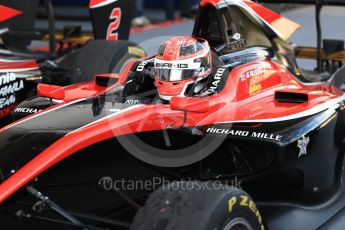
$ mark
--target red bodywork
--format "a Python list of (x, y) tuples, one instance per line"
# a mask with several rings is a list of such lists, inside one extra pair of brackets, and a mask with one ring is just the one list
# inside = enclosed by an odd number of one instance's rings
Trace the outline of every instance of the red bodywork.
[(114, 2), (118, 0), (90, 0), (89, 4), (89, 8), (93, 8), (102, 6), (108, 4), (112, 3), (113, 2)]
[(39, 68), (39, 67), (36, 61), (34, 60), (10, 60), (0, 59), (0, 73), (17, 72), (32, 70), (35, 70)]
[[(192, 98), (188, 103), (188, 98), (183, 99), (173, 98), (173, 105), (156, 104), (135, 106), (134, 108), (119, 115), (109, 116), (108, 118), (84, 127), (68, 134), (53, 144), (6, 181), (0, 185), (0, 202), (4, 201), (15, 192), (44, 171), (78, 151), (94, 144), (114, 137), (132, 133), (165, 129), (169, 126), (178, 127), (183, 126), (184, 114), (183, 107), (192, 112), (188, 112), (185, 126), (193, 126), (220, 123), (224, 122), (235, 123), (247, 122), (258, 123), (276, 120), (285, 120), (292, 116), (308, 116), (324, 110), (327, 102), (343, 96), (343, 92), (327, 84), (303, 84), (295, 79), (285, 68), (269, 60), (252, 62), (236, 68), (230, 73), (225, 87), (221, 93), (205, 98)], [(25, 119), (32, 119), (42, 113), (46, 113), (78, 98), (82, 98), (100, 94), (116, 86), (116, 85), (109, 88), (98, 86), (93, 82), (67, 87), (65, 91), (66, 96), (65, 102)], [(285, 91), (307, 93), (310, 101), (300, 104), (282, 103), (276, 102), (274, 94), (278, 91)], [(126, 69), (119, 77), (118, 85), (124, 83), (132, 63)], [(197, 105), (202, 106), (203, 110), (192, 109)], [(15, 123), (4, 128), (0, 132), (16, 125)], [(254, 72), (260, 74), (253, 76), (247, 74)], [(258, 72), (257, 68), (264, 68)], [(207, 104), (208, 109), (204, 109)], [(147, 121), (143, 124), (143, 119)]]
[(0, 6), (0, 13), (1, 11), (0, 18), (0, 22), (3, 22), (8, 20), (21, 14), (22, 14), (22, 12), (18, 10), (1, 5)]

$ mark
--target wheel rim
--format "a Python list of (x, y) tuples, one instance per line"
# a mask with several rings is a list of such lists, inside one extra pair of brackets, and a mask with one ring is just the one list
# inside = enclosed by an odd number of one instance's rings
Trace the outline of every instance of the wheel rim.
[(253, 228), (250, 223), (246, 219), (242, 218), (238, 217), (240, 218), (236, 218), (230, 221), (223, 230), (253, 230)]

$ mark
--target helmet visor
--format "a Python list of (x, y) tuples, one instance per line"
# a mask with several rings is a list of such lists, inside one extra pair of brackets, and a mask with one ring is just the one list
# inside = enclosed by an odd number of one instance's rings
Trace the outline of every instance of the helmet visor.
[(196, 70), (190, 69), (156, 69), (156, 75), (158, 79), (158, 80), (167, 81), (178, 81), (196, 77), (200, 74), (200, 70), (194, 69)]

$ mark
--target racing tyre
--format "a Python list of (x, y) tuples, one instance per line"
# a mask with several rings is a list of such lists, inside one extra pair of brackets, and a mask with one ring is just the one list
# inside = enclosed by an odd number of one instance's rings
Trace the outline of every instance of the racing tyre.
[(106, 73), (121, 73), (127, 64), (132, 60), (144, 57), (146, 52), (136, 44), (132, 42), (120, 40), (118, 41), (94, 40), (89, 42), (79, 50), (66, 56), (60, 63), (59, 65), (66, 69), (72, 70), (71, 71), (69, 78), (70, 84), (85, 82), (93, 80), (95, 74)]
[(176, 182), (164, 186), (153, 193), (146, 202), (145, 206), (138, 211), (131, 226), (131, 230), (189, 230), (193, 229), (204, 230), (265, 230), (262, 218), (254, 202), (248, 194), (238, 189), (215, 183), (189, 182)]

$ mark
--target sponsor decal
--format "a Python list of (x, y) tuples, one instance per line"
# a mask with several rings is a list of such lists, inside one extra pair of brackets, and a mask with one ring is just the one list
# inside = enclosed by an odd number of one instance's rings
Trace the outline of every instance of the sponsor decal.
[(170, 63), (156, 63), (155, 66), (157, 68), (166, 68), (173, 69), (171, 68), (178, 69), (189, 69), (189, 65), (187, 64), (180, 64), (176, 63), (178, 64)]
[(12, 73), (3, 73), (5, 74), (0, 74), (0, 86), (10, 83), (16, 80), (16, 78), (14, 74)]
[(252, 94), (257, 92), (261, 90), (262, 89), (262, 85), (260, 84), (253, 84), (255, 85), (251, 85), (249, 89), (249, 93)]
[(9, 96), (1, 98), (0, 99), (0, 109), (2, 109), (15, 103), (16, 101), (16, 97), (13, 95), (9, 95)]
[(228, 135), (236, 137), (245, 137), (258, 139), (269, 140), (280, 141), (282, 140), (282, 136), (281, 135), (271, 134), (272, 133), (257, 132), (247, 131), (237, 130), (217, 128), (208, 128), (206, 132), (209, 133), (225, 135)]
[(256, 205), (253, 200), (249, 197), (245, 195), (241, 195), (239, 196), (235, 196), (231, 197), (228, 201), (228, 212), (231, 213), (238, 207), (247, 208), (254, 214), (258, 221), (260, 225), (260, 229), (263, 230), (265, 229), (264, 222), (263, 224), (263, 219)]
[(144, 50), (137, 47), (135, 47), (129, 46), (128, 49), (128, 53), (139, 57), (143, 57), (145, 56), (145, 52)]
[(138, 66), (136, 70), (138, 72), (142, 72), (143, 71), (145, 67), (148, 62), (146, 61), (142, 61), (144, 62), (141, 62)]
[(23, 80), (19, 80), (21, 81), (16, 81), (8, 85), (2, 86), (0, 89), (0, 95), (1, 97), (5, 97), (10, 94), (14, 94), (14, 93), (19, 91), (23, 89), (24, 88), (24, 84)]
[(192, 70), (199, 69), (201, 66), (201, 62), (198, 60), (201, 58), (206, 54), (204, 52), (203, 54), (198, 56), (193, 59), (185, 60), (178, 60), (168, 61), (162, 60), (156, 57), (155, 60), (154, 64), (155, 68), (166, 69), (176, 69), (183, 70), (188, 69)]
[(224, 68), (219, 68), (217, 72), (214, 77), (214, 81), (212, 82), (212, 86), (209, 88), (212, 89), (213, 91), (217, 91), (219, 87), (219, 84), (221, 80), (226, 69)]
[(310, 142), (310, 138), (303, 135), (301, 139), (297, 141), (299, 142), (298, 143), (297, 145), (299, 149), (299, 153), (298, 158), (302, 157), (303, 156), (307, 155), (307, 148)]
[(16, 108), (14, 112), (17, 113), (23, 113), (32, 114), (37, 113), (41, 110), (38, 109), (28, 108)]
[(227, 129), (210, 128), (209, 128), (208, 128), (206, 132), (208, 133), (221, 134), (235, 136), (245, 137), (249, 137), (250, 136), (250, 132), (248, 131), (235, 130)]
[(167, 52), (168, 56), (173, 56), (177, 54), (177, 48), (169, 47)]
[(266, 68), (265, 68), (261, 67), (263, 68), (258, 68), (250, 70), (241, 74), (240, 77), (240, 78), (242, 82), (247, 80), (253, 77), (254, 77), (264, 74), (266, 72)]
[(20, 91), (25, 88), (24, 87), (24, 81), (21, 79), (17, 79), (13, 73), (3, 73), (5, 74), (0, 74), (0, 109), (7, 107), (16, 103), (16, 95), (15, 97), (16, 92)]
[(130, 105), (136, 105), (140, 104), (139, 100), (135, 100), (129, 99), (131, 100), (127, 100), (126, 99), (125, 104)]

